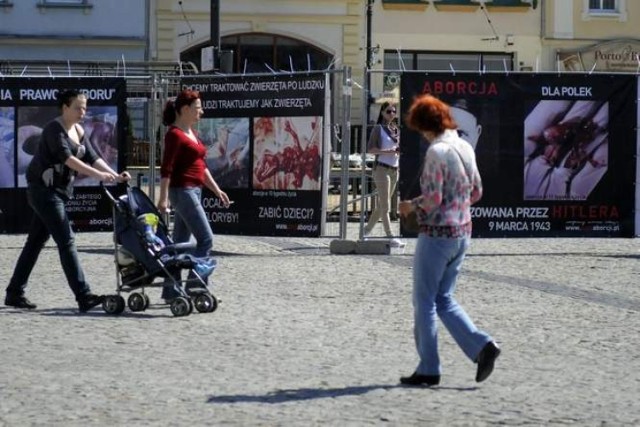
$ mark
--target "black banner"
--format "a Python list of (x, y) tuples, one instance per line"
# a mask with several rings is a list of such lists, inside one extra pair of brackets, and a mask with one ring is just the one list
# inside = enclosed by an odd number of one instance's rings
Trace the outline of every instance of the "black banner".
[[(449, 103), (461, 136), (474, 146), (484, 188), (483, 198), (472, 210), (474, 236), (485, 237), (630, 237), (634, 236), (634, 211), (636, 174), (637, 78), (629, 75), (523, 74), (506, 75), (488, 74), (423, 74), (404, 73), (401, 83), (402, 109), (406, 112), (415, 94), (430, 93)], [(418, 185), (412, 185), (427, 147), (418, 134), (405, 128), (402, 132), (402, 147), (399, 188), (403, 199), (416, 196), (419, 191)]]
[(211, 193), (205, 192), (203, 204), (215, 233), (226, 234), (272, 235), (287, 236), (319, 236), (321, 219), (323, 150), (324, 139), (325, 81), (324, 74), (312, 74), (304, 76), (294, 76), (211, 78), (184, 78), (181, 87), (199, 90), (205, 114), (198, 125), (199, 136), (208, 147), (207, 165), (214, 178), (234, 202), (229, 208), (224, 208)]
[[(60, 90), (74, 89), (87, 95), (87, 111), (82, 125), (89, 138), (89, 142), (100, 156), (117, 171), (125, 170), (126, 166), (126, 149), (125, 144), (126, 122), (125, 118), (126, 84), (123, 78), (19, 78), (7, 77), (0, 80), (0, 233), (21, 233), (27, 231), (32, 214), (26, 200), (26, 182), (25, 173), (44, 126), (60, 114), (55, 97)], [(74, 198), (67, 203), (67, 211), (76, 231), (91, 231), (112, 230), (112, 206), (100, 189), (98, 182), (90, 177), (78, 176), (75, 181)]]

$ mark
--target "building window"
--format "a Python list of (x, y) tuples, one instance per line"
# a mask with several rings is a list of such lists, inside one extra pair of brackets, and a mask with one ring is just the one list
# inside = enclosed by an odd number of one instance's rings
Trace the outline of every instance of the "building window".
[(38, 7), (41, 8), (81, 8), (88, 9), (92, 7), (92, 5), (89, 0), (39, 0)]
[(476, 0), (437, 0), (432, 3), (436, 9), (440, 11), (463, 12), (472, 12), (476, 10), (480, 7), (480, 3)]
[(626, 0), (584, 0), (583, 9), (583, 20), (587, 21), (594, 19), (615, 19), (619, 21), (627, 21)]
[(424, 0), (382, 0), (382, 6), (384, 9), (401, 10), (408, 10), (421, 11), (427, 9), (428, 3)]
[(616, 0), (589, 0), (589, 8), (590, 12), (600, 12), (611, 13), (618, 12), (616, 6)]
[(80, 5), (87, 4), (89, 0), (42, 0), (43, 5), (44, 4), (65, 4)]
[[(458, 52), (402, 52), (399, 56), (397, 51), (384, 51), (384, 70), (417, 70), (434, 72), (439, 71), (449, 72), (453, 71), (478, 71), (482, 72), (493, 71), (512, 71), (514, 66), (514, 59), (513, 54), (507, 53)], [(384, 75), (384, 91), (394, 90), (399, 84), (399, 72), (389, 72)]]
[[(333, 57), (329, 54), (306, 42), (282, 36), (258, 33), (252, 33), (222, 37), (221, 42), (222, 51), (233, 52), (233, 63), (230, 72), (237, 73), (262, 73), (316, 70), (323, 70), (331, 65)], [(180, 60), (193, 62), (200, 70), (201, 66), (200, 52), (203, 47), (210, 46), (210, 41), (181, 53)]]

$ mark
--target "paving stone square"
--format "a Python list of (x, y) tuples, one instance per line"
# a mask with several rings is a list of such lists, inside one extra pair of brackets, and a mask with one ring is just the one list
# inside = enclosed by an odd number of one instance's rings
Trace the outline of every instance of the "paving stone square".
[[(27, 296), (39, 306), (32, 312), (0, 306), (0, 426), (168, 426), (199, 425), (262, 426), (410, 426), (563, 425), (596, 426), (640, 425), (640, 302), (638, 241), (634, 239), (474, 239), (458, 283), (457, 298), (478, 325), (492, 334), (504, 350), (491, 377), (485, 383), (475, 384), (475, 365), (465, 358), (442, 326), (439, 330), (444, 373), (439, 388), (409, 388), (398, 385), (399, 376), (410, 374), (418, 362), (412, 339), (411, 270), (415, 239), (406, 239), (407, 247), (390, 255), (332, 255), (329, 250), (330, 239), (230, 236), (216, 235), (214, 246), (218, 267), (212, 276), (214, 294), (222, 300), (217, 312), (174, 318), (167, 305), (160, 305), (160, 288), (148, 288), (152, 305), (147, 311), (110, 316), (99, 309), (80, 315), (62, 272), (55, 246), (49, 242), (33, 272)], [(111, 233), (78, 233), (79, 257), (95, 293), (114, 293), (116, 283)], [(5, 287), (26, 235), (0, 235), (0, 271)], [(356, 224), (349, 224), (350, 238), (356, 239)]]

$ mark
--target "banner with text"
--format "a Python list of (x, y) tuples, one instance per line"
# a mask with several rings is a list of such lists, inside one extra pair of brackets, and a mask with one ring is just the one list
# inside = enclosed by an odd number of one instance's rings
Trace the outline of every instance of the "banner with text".
[[(100, 156), (116, 170), (123, 170), (126, 166), (126, 150), (124, 145), (126, 86), (125, 80), (116, 78), (31, 78), (5, 77), (0, 80), (0, 233), (22, 233), (27, 231), (32, 214), (26, 199), (26, 169), (40, 141), (40, 135), (45, 125), (60, 114), (56, 99), (58, 91), (74, 89), (87, 95), (87, 112), (81, 125), (88, 136), (89, 142)], [(89, 231), (112, 230), (112, 206), (101, 190), (97, 181), (87, 176), (78, 176), (75, 181), (74, 198), (67, 202), (66, 208), (76, 231)]]
[[(586, 237), (634, 237), (635, 180), (636, 176), (637, 77), (629, 75), (543, 74), (424, 74), (404, 73), (401, 82), (402, 111), (406, 112), (416, 94), (430, 93), (449, 103), (460, 135), (474, 147), (484, 187), (483, 199), (472, 207), (473, 235), (481, 237)], [(418, 134), (405, 128), (402, 132), (402, 145), (399, 188), (403, 199), (416, 196), (420, 188), (413, 184), (427, 146)], [(401, 227), (402, 235), (409, 234)]]
[(202, 203), (215, 233), (232, 234), (294, 236), (320, 236), (322, 194), (321, 189), (324, 117), (326, 84), (324, 74), (261, 77), (257, 76), (211, 78), (183, 78), (182, 87), (200, 91), (204, 114), (198, 125), (199, 136), (208, 147), (207, 164), (212, 176), (234, 202), (229, 208), (225, 208), (214, 195), (206, 190)]

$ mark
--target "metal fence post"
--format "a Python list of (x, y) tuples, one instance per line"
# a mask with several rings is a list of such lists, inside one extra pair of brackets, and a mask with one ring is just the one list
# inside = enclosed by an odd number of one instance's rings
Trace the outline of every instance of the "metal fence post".
[(155, 168), (156, 160), (157, 138), (158, 109), (158, 106), (160, 102), (160, 91), (158, 87), (158, 76), (154, 74), (152, 84), (152, 100), (150, 103), (150, 116), (149, 121), (151, 128), (149, 146), (149, 187), (148, 194), (150, 199), (155, 203), (155, 191), (156, 173)]
[(366, 163), (367, 153), (367, 143), (368, 129), (369, 125), (368, 120), (369, 115), (368, 111), (369, 107), (370, 81), (370, 70), (367, 66), (365, 69), (365, 78), (363, 84), (363, 94), (362, 99), (363, 117), (362, 130), (360, 135), (361, 139), (361, 157), (362, 161), (361, 174), (361, 181), (362, 195), (360, 201), (359, 237), (360, 241), (364, 238), (365, 216), (367, 209), (368, 186), (367, 179)]
[(342, 87), (343, 97), (342, 134), (341, 161), (340, 221), (339, 237), (345, 240), (347, 233), (348, 195), (349, 177), (349, 158), (351, 139), (351, 123), (350, 119), (351, 111), (352, 86), (351, 71), (351, 67), (345, 66), (343, 69), (343, 83)]

